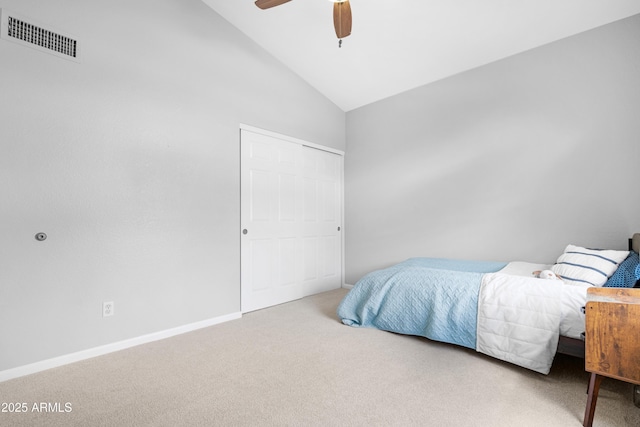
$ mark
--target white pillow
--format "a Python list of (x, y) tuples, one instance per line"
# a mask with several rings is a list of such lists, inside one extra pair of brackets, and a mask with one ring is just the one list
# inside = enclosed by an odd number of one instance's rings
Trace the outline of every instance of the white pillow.
[(565, 249), (564, 253), (559, 257), (556, 263), (551, 269), (555, 274), (559, 276), (569, 284), (578, 282), (585, 283), (595, 286), (601, 286), (605, 284), (607, 280), (617, 269), (619, 264), (629, 256), (629, 251), (605, 250), (594, 250), (572, 245), (568, 245)]

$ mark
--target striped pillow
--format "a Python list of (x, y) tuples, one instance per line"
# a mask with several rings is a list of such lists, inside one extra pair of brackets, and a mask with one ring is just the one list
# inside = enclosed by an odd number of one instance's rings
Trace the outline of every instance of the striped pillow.
[(605, 284), (607, 280), (617, 269), (619, 264), (627, 258), (629, 251), (606, 250), (594, 250), (572, 245), (568, 245), (563, 253), (558, 259), (552, 270), (555, 274), (561, 276), (566, 283), (586, 283), (595, 286), (601, 286)]

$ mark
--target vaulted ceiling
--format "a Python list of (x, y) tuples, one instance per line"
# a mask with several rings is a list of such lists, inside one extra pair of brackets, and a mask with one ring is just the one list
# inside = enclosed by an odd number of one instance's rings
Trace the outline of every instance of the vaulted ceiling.
[(640, 13), (640, 0), (354, 0), (350, 0), (353, 17), (352, 34), (339, 46), (333, 27), (332, 0), (295, 0), (265, 11), (256, 7), (253, 0), (202, 0), (209, 6), (344, 110), (348, 111), (390, 96), (557, 40)]

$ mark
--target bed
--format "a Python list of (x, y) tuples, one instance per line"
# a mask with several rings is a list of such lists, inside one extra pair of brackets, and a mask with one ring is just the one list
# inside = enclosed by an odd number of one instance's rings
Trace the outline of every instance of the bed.
[[(569, 244), (553, 266), (524, 262), (499, 262), (456, 260), (435, 258), (411, 258), (393, 266), (369, 273), (359, 280), (340, 303), (337, 313), (343, 323), (353, 327), (368, 327), (402, 334), (421, 336), (433, 340), (470, 348), (487, 355), (545, 374), (549, 373), (555, 354), (559, 352), (579, 356), (584, 355), (584, 308), (587, 297), (587, 289), (594, 286), (638, 287), (640, 276), (638, 252), (640, 248), (640, 234), (636, 234), (629, 242), (629, 251), (589, 249)], [(560, 277), (548, 279), (535, 277), (533, 271), (550, 270)]]

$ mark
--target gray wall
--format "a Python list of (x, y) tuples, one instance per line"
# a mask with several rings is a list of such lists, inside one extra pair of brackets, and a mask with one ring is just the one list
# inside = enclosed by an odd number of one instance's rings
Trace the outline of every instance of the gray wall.
[(568, 243), (599, 247), (626, 248), (626, 239), (640, 227), (640, 15), (630, 18), (496, 62), (349, 112), (347, 116), (347, 154), (345, 158), (346, 236), (346, 282), (355, 283), (364, 273), (415, 256), (450, 257), (487, 260), (553, 262)]
[[(199, 0), (135, 0), (87, 1), (75, 0), (0, 0), (1, 5), (46, 27), (73, 34), (81, 42), (82, 62), (78, 64), (0, 39), (0, 353), (0, 371), (98, 346), (240, 311), (239, 256), (239, 124), (244, 123), (342, 150), (345, 146), (345, 113), (265, 52)], [(102, 301), (115, 301), (115, 317), (101, 318)], [(36, 232), (48, 233), (45, 243), (34, 240)]]

